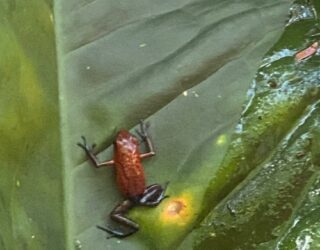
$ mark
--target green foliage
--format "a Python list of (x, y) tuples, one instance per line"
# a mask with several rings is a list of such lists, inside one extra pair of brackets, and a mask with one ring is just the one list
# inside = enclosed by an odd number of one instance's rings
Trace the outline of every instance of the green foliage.
[[(61, 93), (62, 136), (67, 175), (67, 205), (70, 222), (70, 235), (78, 245), (92, 249), (118, 249), (171, 248), (177, 246), (197, 222), (205, 216), (211, 201), (204, 198), (212, 178), (217, 178), (218, 187), (214, 192), (221, 194), (229, 170), (221, 170), (219, 166), (230, 141), (230, 136), (239, 118), (247, 89), (256, 70), (260, 59), (282, 30), (289, 3), (275, 1), (260, 5), (251, 0), (239, 5), (237, 1), (223, 2), (215, 1), (189, 2), (181, 1), (157, 3), (156, 9), (153, 2), (141, 1), (126, 5), (112, 4), (108, 1), (84, 5), (61, 0), (56, 7), (59, 48), (59, 66)], [(142, 225), (139, 233), (125, 240), (104, 240), (105, 234), (94, 226), (109, 223), (108, 214), (122, 198), (117, 192), (112, 169), (95, 170), (87, 162), (83, 163), (84, 153), (74, 145), (82, 134), (99, 145), (101, 159), (112, 158), (112, 140), (117, 130), (123, 127), (129, 129), (138, 124), (139, 120), (147, 118), (151, 123), (151, 133), (156, 146), (157, 156), (144, 162), (148, 184), (170, 182), (167, 193), (171, 196), (155, 209), (137, 208), (128, 215)], [(171, 203), (182, 198), (186, 203), (186, 215), (178, 220), (170, 220), (164, 215)]]
[[(316, 41), (319, 29), (317, 19), (311, 18), (294, 22), (289, 25), (278, 42), (265, 57), (262, 64), (257, 73), (251, 91), (252, 97), (242, 116), (239, 124), (241, 131), (235, 134), (222, 163), (221, 167), (234, 169), (228, 180), (231, 186), (233, 181), (242, 177), (242, 182), (216, 206), (216, 199), (214, 195), (216, 188), (216, 179), (212, 180), (207, 196), (212, 202), (213, 209), (197, 229), (189, 235), (189, 240), (194, 242), (193, 249), (220, 249), (222, 245), (224, 249), (299, 249), (303, 246), (316, 250), (319, 246), (319, 233), (317, 220), (319, 200), (316, 196), (319, 171), (319, 125), (320, 119), (319, 94), (319, 54), (298, 62), (294, 56), (296, 52), (304, 50)], [(296, 40), (288, 40), (289, 37)]]
[[(261, 64), (261, 58), (277, 40), (283, 30), (290, 2), (271, 0), (263, 4), (253, 0), (237, 1), (196, 0), (160, 1), (86, 1), (66, 0), (44, 1), (0, 0), (0, 12), (1, 52), (0, 133), (2, 140), (0, 177), (0, 220), (2, 227), (0, 234), (0, 249), (178, 249), (275, 249), (288, 249), (312, 234), (314, 247), (319, 243), (318, 223), (319, 203), (317, 196), (319, 181), (317, 170), (320, 155), (318, 151), (319, 124), (318, 55), (299, 63), (294, 62), (294, 53), (309, 46), (319, 32), (315, 17), (297, 21), (287, 27), (280, 40), (268, 53)], [(140, 232), (124, 240), (112, 239), (106, 240), (105, 232), (99, 231), (95, 225), (113, 224), (108, 218), (108, 213), (123, 199), (117, 190), (112, 169), (94, 169), (86, 159), (82, 150), (76, 146), (82, 134), (97, 145), (98, 158), (109, 160), (112, 156), (112, 140), (120, 127), (133, 131), (141, 118), (151, 122), (150, 132), (156, 147), (157, 156), (144, 161), (148, 184), (170, 182), (167, 192), (170, 196), (155, 208), (135, 208), (127, 215), (141, 225)], [(256, 72), (254, 85), (247, 91)]]
[(0, 249), (63, 249), (65, 242), (65, 235), (63, 209), (63, 185), (62, 172), (63, 168), (60, 147), (58, 93), (54, 37), (52, 22), (52, 11), (46, 2), (38, 1), (0, 1), (0, 11), (1, 15), (0, 28), (1, 33), (0, 46), (1, 50), (0, 69), (1, 81), (0, 106), (0, 135), (2, 144), (0, 152), (1, 167), (0, 172), (1, 179), (0, 186), (0, 205), (1, 209), (0, 218), (1, 224)]

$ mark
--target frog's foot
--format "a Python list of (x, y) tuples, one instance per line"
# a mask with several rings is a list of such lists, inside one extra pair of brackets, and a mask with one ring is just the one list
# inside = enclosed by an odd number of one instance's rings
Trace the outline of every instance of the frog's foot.
[(114, 160), (104, 161), (106, 162), (100, 162), (96, 155), (93, 152), (94, 147), (95, 149), (96, 144), (88, 145), (85, 137), (83, 136), (81, 136), (83, 142), (81, 143), (77, 143), (77, 145), (83, 149), (86, 153), (89, 158), (96, 168), (98, 168), (106, 166), (110, 166), (114, 165)]
[(79, 143), (81, 142), (77, 143), (78, 146), (85, 150), (86, 153), (89, 154), (93, 152), (93, 150), (96, 146), (96, 144), (88, 145), (85, 137), (83, 136), (81, 136), (82, 142), (83, 143)]
[(110, 235), (106, 237), (108, 238), (106, 239), (115, 238), (113, 237), (120, 238), (124, 238), (129, 236), (135, 233), (138, 230), (133, 230), (126, 232), (124, 232), (120, 230), (113, 229), (109, 227), (104, 227), (97, 225), (96, 227), (101, 230), (106, 232)]
[(140, 130), (137, 129), (135, 130), (137, 134), (138, 134), (142, 141), (147, 141), (149, 137), (148, 130), (150, 126), (150, 123), (149, 122), (145, 122), (142, 120), (140, 120)]

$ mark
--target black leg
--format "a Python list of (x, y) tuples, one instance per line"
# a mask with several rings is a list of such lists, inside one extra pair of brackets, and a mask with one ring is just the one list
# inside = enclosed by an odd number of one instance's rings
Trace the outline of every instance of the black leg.
[(114, 237), (119, 238), (124, 238), (131, 235), (137, 231), (135, 230), (130, 231), (126, 232), (123, 232), (119, 230), (108, 228), (110, 227), (104, 227), (97, 225), (96, 227), (101, 230), (106, 232), (110, 234), (111, 235), (107, 236), (107, 239), (114, 238)]
[(138, 130), (136, 130), (137, 134), (140, 136), (141, 140), (145, 142), (147, 147), (148, 152), (146, 153), (140, 154), (140, 157), (141, 159), (153, 156), (155, 155), (155, 152), (154, 147), (149, 134), (148, 133), (149, 123), (144, 123), (142, 119), (140, 122), (140, 131)]
[(95, 144), (89, 145), (87, 144), (86, 139), (84, 136), (81, 137), (83, 141), (82, 143), (77, 143), (77, 145), (83, 149), (89, 158), (96, 168), (99, 168), (105, 166), (110, 166), (114, 165), (114, 161), (113, 160), (102, 162), (99, 161), (96, 155), (92, 152), (95, 146), (96, 146)]
[(111, 235), (107, 238), (117, 237), (118, 238), (123, 238), (128, 236), (138, 231), (139, 229), (139, 225), (131, 220), (125, 217), (124, 215), (135, 205), (133, 201), (129, 200), (124, 200), (122, 203), (115, 207), (116, 208), (112, 211), (110, 215), (111, 219), (115, 221), (124, 226), (128, 227), (128, 231), (125, 232), (120, 230), (111, 228), (110, 227), (106, 227), (96, 226), (100, 229), (109, 233)]
[(167, 182), (163, 188), (158, 184), (154, 184), (147, 187), (144, 193), (142, 198), (139, 200), (139, 204), (143, 206), (157, 206), (161, 201), (169, 196), (165, 194), (166, 189), (169, 182)]

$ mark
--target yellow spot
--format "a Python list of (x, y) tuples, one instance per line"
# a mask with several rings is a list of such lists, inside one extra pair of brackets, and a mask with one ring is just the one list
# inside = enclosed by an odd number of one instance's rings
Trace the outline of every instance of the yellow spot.
[(145, 43), (143, 43), (138, 45), (140, 46), (138, 47), (142, 48), (147, 46), (147, 44)]
[(178, 200), (176, 201), (174, 201), (170, 203), (167, 207), (167, 214), (171, 216), (175, 216), (179, 214), (183, 209), (185, 206), (186, 205), (182, 202)]
[(190, 220), (192, 216), (192, 199), (190, 195), (186, 194), (182, 194), (181, 196), (175, 197), (170, 198), (166, 203), (165, 206), (160, 215), (160, 221), (164, 223), (165, 224), (174, 224), (182, 226), (187, 224)]
[(187, 96), (188, 95), (188, 91), (184, 91), (183, 94), (183, 96)]
[(18, 179), (16, 182), (16, 187), (20, 187), (20, 181)]
[(221, 145), (225, 144), (227, 140), (227, 136), (224, 134), (221, 135), (217, 138), (216, 143), (217, 145)]

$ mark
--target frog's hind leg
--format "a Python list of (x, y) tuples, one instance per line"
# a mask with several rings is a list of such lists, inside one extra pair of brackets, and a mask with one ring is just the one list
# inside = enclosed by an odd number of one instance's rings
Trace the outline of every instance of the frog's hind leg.
[(97, 226), (97, 228), (98, 228), (110, 234), (111, 235), (106, 238), (118, 237), (116, 238), (123, 238), (128, 236), (131, 235), (139, 230), (139, 225), (131, 220), (124, 216), (134, 205), (134, 204), (135, 203), (130, 200), (124, 200), (124, 201), (114, 208), (110, 215), (111, 219), (115, 221), (124, 226), (128, 227), (130, 229), (127, 231), (123, 231), (118, 229), (114, 229), (109, 227), (105, 227)]
[(158, 184), (154, 184), (147, 187), (142, 197), (139, 201), (139, 205), (146, 206), (157, 206), (161, 201), (169, 196), (165, 194), (166, 189), (169, 182), (167, 182), (164, 187)]

